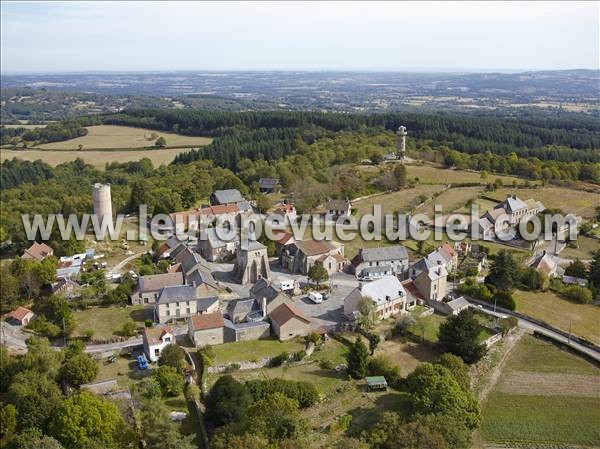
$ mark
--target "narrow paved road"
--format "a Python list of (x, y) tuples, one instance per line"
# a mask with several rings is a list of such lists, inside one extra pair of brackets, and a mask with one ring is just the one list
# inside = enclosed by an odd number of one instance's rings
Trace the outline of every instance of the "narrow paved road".
[[(534, 331), (539, 333), (573, 348), (583, 353), (597, 361), (600, 362), (600, 352), (589, 347), (585, 346), (554, 331), (531, 321), (518, 317), (517, 316), (519, 327), (533, 332)], [(490, 314), (501, 318), (505, 318), (510, 315), (506, 313), (494, 312), (493, 310), (493, 306), (483, 305), (482, 307)], [(473, 306), (476, 307), (481, 308), (479, 304), (472, 302)]]

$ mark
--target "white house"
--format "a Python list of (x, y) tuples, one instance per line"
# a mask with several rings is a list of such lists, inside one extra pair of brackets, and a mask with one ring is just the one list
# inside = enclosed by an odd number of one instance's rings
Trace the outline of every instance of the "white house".
[(390, 275), (377, 280), (365, 284), (361, 287), (355, 288), (344, 300), (344, 313), (348, 318), (353, 319), (357, 318), (358, 306), (361, 299), (368, 298), (374, 302), (375, 306), (375, 312), (378, 319), (386, 319), (394, 315), (405, 312), (407, 309), (415, 305), (416, 303), (407, 304), (409, 299), (406, 290), (396, 276)]
[(175, 336), (170, 326), (158, 326), (156, 327), (144, 329), (143, 336), (143, 343), (144, 351), (148, 359), (152, 362), (156, 362), (160, 356), (161, 352), (166, 346), (175, 342)]

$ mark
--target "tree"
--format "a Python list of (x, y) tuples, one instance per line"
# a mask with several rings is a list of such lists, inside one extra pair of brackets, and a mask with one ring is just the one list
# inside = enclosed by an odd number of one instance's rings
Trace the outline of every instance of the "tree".
[(95, 441), (109, 445), (121, 440), (126, 427), (122, 417), (116, 405), (87, 391), (82, 391), (67, 398), (52, 419), (50, 426), (50, 434), (56, 438), (68, 448), (79, 448), (90, 442)]
[(158, 147), (162, 148), (166, 146), (167, 144), (166, 139), (162, 136), (160, 136), (155, 142), (155, 146)]
[(251, 433), (245, 433), (241, 435), (232, 434), (232, 432), (226, 426), (217, 430), (214, 436), (211, 440), (211, 449), (263, 449), (268, 447), (268, 442), (263, 436)]
[(99, 368), (97, 363), (88, 353), (80, 352), (67, 358), (64, 363), (61, 370), (61, 378), (71, 386), (78, 387), (83, 384), (91, 382), (96, 378)]
[(592, 292), (590, 289), (576, 285), (570, 285), (562, 290), (561, 293), (564, 296), (578, 303), (584, 304), (588, 304), (592, 302)]
[(169, 366), (174, 368), (181, 374), (183, 374), (185, 367), (185, 363), (184, 359), (185, 353), (183, 349), (179, 345), (175, 344), (171, 344), (164, 347), (162, 351), (158, 360), (159, 366)]
[(319, 400), (319, 394), (317, 389), (312, 383), (301, 381), (295, 381), (276, 378), (271, 379), (258, 380), (250, 380), (245, 383), (245, 387), (252, 397), (254, 401), (262, 400), (275, 393), (280, 393), (291, 399), (298, 401), (299, 407), (304, 408), (310, 407), (316, 404)]
[(497, 290), (493, 296), (493, 300), (496, 305), (503, 308), (510, 310), (516, 310), (516, 303), (510, 291)]
[(381, 151), (377, 150), (377, 151), (372, 152), (369, 158), (374, 165), (379, 165), (383, 160), (383, 155)]
[(565, 275), (586, 279), (588, 275), (588, 271), (586, 265), (579, 259), (577, 259), (570, 264), (570, 265), (566, 267), (565, 271)]
[(27, 429), (26, 431), (18, 435), (14, 440), (15, 446), (21, 449), (64, 449), (62, 445), (54, 438), (43, 434), (37, 429)]
[(170, 366), (163, 365), (154, 370), (152, 375), (159, 384), (163, 395), (168, 396), (177, 396), (182, 394), (184, 382), (182, 375), (174, 368)]
[(488, 282), (503, 290), (508, 290), (512, 289), (518, 274), (517, 269), (518, 265), (514, 259), (511, 252), (507, 250), (500, 250), (494, 258), (491, 265), (489, 274), (486, 278), (486, 282)]
[(308, 279), (318, 284), (325, 281), (329, 278), (327, 271), (324, 267), (322, 263), (317, 261), (310, 268), (308, 272)]
[(446, 353), (441, 355), (437, 363), (444, 367), (448, 369), (462, 389), (466, 391), (470, 391), (470, 387), (471, 381), (469, 373), (469, 368), (465, 363), (460, 357), (450, 353)]
[(463, 390), (450, 371), (442, 365), (425, 363), (420, 365), (405, 379), (404, 390), (409, 394), (411, 411), (413, 416), (427, 415), (431, 414), (435, 415), (439, 414), (460, 417), (464, 423), (469, 429), (473, 430), (480, 424), (480, 410), (477, 401), (469, 391)]
[(261, 213), (265, 213), (270, 209), (272, 204), (268, 196), (263, 194), (259, 194), (256, 198), (256, 206)]
[(440, 433), (428, 428), (427, 426), (417, 422), (405, 423), (398, 413), (392, 412), (384, 412), (380, 419), (367, 435), (366, 439), (372, 449), (447, 449), (444, 439)]
[(211, 389), (206, 402), (207, 410), (212, 421), (220, 425), (241, 421), (246, 417), (247, 409), (252, 401), (252, 397), (244, 385), (237, 381), (230, 374), (219, 378), (215, 383)]
[(295, 439), (304, 434), (307, 428), (306, 424), (300, 415), (298, 402), (285, 396), (280, 393), (274, 393), (266, 398), (256, 402), (248, 407), (247, 416), (248, 423), (246, 428), (249, 432), (266, 437), (270, 442), (288, 439)]
[(590, 264), (588, 278), (589, 282), (594, 286), (596, 290), (600, 290), (600, 250), (596, 250), (592, 255), (592, 261)]
[(368, 331), (374, 328), (377, 321), (376, 309), (376, 305), (373, 299), (365, 296), (360, 299), (357, 304), (357, 311), (358, 313), (357, 322), (360, 327), (363, 331)]
[(7, 438), (15, 432), (17, 423), (17, 410), (13, 404), (3, 404), (0, 409), (0, 439)]
[(354, 343), (350, 347), (346, 356), (349, 375), (356, 379), (361, 379), (365, 377), (367, 373), (369, 362), (369, 353), (367, 348), (361, 339), (357, 337)]
[(50, 419), (61, 405), (62, 401), (62, 395), (58, 386), (55, 382), (44, 375), (40, 373), (30, 370), (26, 370), (16, 375), (8, 391), (8, 401), (14, 405), (17, 411), (19, 429), (33, 428), (46, 429)]
[(380, 342), (381, 339), (379, 335), (371, 332), (367, 336), (369, 343), (369, 347), (370, 355), (372, 356)]
[(131, 319), (128, 319), (123, 325), (121, 330), (121, 334), (128, 337), (135, 336), (138, 332), (138, 327), (136, 323)]
[(179, 432), (177, 424), (170, 420), (168, 414), (168, 409), (159, 399), (155, 399), (142, 401), (140, 413), (140, 424), (141, 436), (145, 443), (146, 449), (194, 449), (198, 446), (193, 444), (194, 435), (184, 436)]
[(406, 187), (407, 183), (407, 172), (406, 167), (402, 164), (397, 164), (395, 168), (394, 169), (394, 176), (396, 180), (397, 188), (400, 189)]
[(467, 363), (471, 364), (476, 362), (482, 358), (487, 352), (485, 345), (478, 342), (481, 331), (481, 327), (474, 313), (470, 308), (462, 311), (457, 315), (450, 316), (439, 328), (438, 344), (440, 348), (441, 352), (449, 352), (460, 357)]

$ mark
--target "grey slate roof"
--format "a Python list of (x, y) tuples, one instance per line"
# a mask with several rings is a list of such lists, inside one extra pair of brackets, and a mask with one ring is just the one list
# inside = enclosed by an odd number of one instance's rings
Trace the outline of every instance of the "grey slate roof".
[(495, 209), (504, 207), (507, 211), (512, 212), (526, 208), (527, 208), (527, 204), (515, 195), (516, 196), (510, 196), (505, 200), (496, 206), (495, 205)]
[(461, 296), (447, 303), (447, 306), (451, 308), (453, 310), (457, 310), (459, 311), (464, 309), (468, 307), (470, 307), (470, 303), (463, 297)]
[(256, 299), (251, 298), (249, 299), (243, 299), (232, 301), (228, 304), (227, 310), (230, 317), (240, 314), (247, 315), (252, 312), (259, 311), (260, 309), (260, 305)]
[(428, 271), (428, 270), (436, 265), (436, 264), (429, 259), (427, 258), (422, 258), (412, 265), (410, 268), (415, 271), (417, 275), (422, 272)]
[(331, 210), (347, 210), (351, 205), (350, 201), (348, 200), (336, 199), (338, 200), (329, 200), (326, 204), (326, 209)]
[(198, 312), (203, 312), (207, 311), (210, 307), (216, 303), (218, 303), (218, 297), (209, 297), (211, 298), (206, 298), (198, 299), (197, 302), (197, 306)]
[(243, 239), (240, 245), (240, 249), (242, 250), (249, 251), (256, 251), (264, 249), (266, 249), (266, 246), (259, 242), (255, 240), (247, 239)]
[(393, 246), (376, 248), (366, 248), (362, 249), (360, 253), (362, 258), (364, 262), (379, 261), (404, 260), (408, 260), (408, 255), (407, 251), (405, 247), (401, 245), (397, 245)]
[(261, 278), (254, 284), (250, 290), (250, 295), (255, 298), (261, 300), (265, 297), (268, 303), (269, 302), (276, 298), (281, 292), (271, 284), (267, 279)]
[(271, 189), (276, 187), (279, 183), (279, 179), (275, 178), (260, 178), (258, 183), (260, 188), (269, 188)]
[(216, 190), (213, 194), (214, 199), (220, 204), (236, 203), (244, 201), (244, 199), (238, 189), (228, 189), (226, 190)]
[(249, 202), (244, 200), (245, 201), (240, 201), (236, 203), (240, 211), (245, 212), (251, 212), (253, 209), (250, 203)]
[(392, 300), (402, 296), (406, 297), (406, 291), (396, 276), (389, 275), (391, 276), (385, 276), (380, 279), (368, 283), (362, 287), (361, 294), (363, 297), (367, 296), (374, 300), (378, 305), (385, 304), (388, 298)]
[(238, 323), (234, 323), (228, 319), (224, 319), (224, 325), (228, 328), (236, 331), (251, 328), (260, 327), (265, 328), (269, 328), (270, 326), (269, 322), (263, 321), (246, 322)]
[(157, 303), (160, 304), (166, 304), (181, 301), (196, 300), (196, 287), (192, 285), (181, 285), (179, 286), (172, 286), (163, 288), (158, 298)]

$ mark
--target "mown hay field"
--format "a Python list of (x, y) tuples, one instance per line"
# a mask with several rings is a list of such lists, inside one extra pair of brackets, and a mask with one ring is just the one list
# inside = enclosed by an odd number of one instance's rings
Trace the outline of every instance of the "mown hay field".
[(108, 151), (63, 151), (41, 150), (0, 150), (1, 160), (16, 158), (29, 161), (40, 160), (54, 166), (80, 158), (99, 169), (104, 169), (107, 163), (116, 162), (124, 162), (137, 161), (143, 158), (149, 158), (155, 166), (158, 166), (172, 162), (176, 155), (190, 151), (190, 148), (171, 148), (167, 149), (122, 150)]
[(491, 394), (483, 405), (483, 423), (481, 428), (484, 439), (489, 442), (520, 445), (535, 444), (549, 445), (553, 447), (571, 447), (567, 445), (581, 445), (597, 447), (600, 443), (600, 409), (598, 405), (600, 398), (600, 368), (574, 354), (551, 343), (526, 335), (518, 344), (508, 359), (501, 377)]
[(516, 177), (501, 175), (490, 173), (482, 178), (481, 172), (444, 168), (428, 164), (424, 165), (407, 165), (407, 173), (409, 178), (418, 178), (420, 183), (431, 184), (449, 184), (472, 183), (487, 184), (492, 183), (499, 178), (504, 185), (511, 185), (515, 182), (521, 184), (527, 180)]

